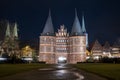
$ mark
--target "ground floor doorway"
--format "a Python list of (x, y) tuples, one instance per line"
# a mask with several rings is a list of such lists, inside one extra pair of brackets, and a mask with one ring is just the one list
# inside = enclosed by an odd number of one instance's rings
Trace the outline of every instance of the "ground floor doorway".
[(67, 58), (63, 56), (59, 56), (61, 57), (58, 57), (58, 63), (67, 63)]

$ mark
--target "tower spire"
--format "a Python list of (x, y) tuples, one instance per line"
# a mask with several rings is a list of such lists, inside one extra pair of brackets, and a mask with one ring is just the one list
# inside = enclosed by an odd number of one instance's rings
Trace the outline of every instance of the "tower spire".
[(10, 37), (10, 26), (8, 21), (7, 25), (6, 34), (5, 33), (6, 37)]
[(48, 17), (43, 30), (42, 34), (45, 35), (49, 34), (49, 35), (54, 33), (54, 28), (53, 27), (51, 15), (51, 10), (49, 8), (49, 12)]
[(84, 17), (84, 13), (82, 13), (82, 30), (84, 35), (86, 35), (86, 47), (90, 46), (89, 45), (88, 40), (88, 33), (86, 32), (85, 23)]
[(75, 19), (74, 20), (72, 29), (71, 34), (74, 35), (81, 35), (82, 33), (82, 31), (80, 23), (77, 15), (77, 11), (75, 7)]
[(51, 17), (51, 11), (49, 7), (49, 15), (47, 16)]
[(77, 9), (75, 7), (75, 17), (79, 17), (77, 15)]
[(83, 33), (86, 33), (85, 23), (84, 18), (84, 13), (82, 16), (82, 29)]
[(18, 38), (18, 34), (17, 23), (15, 21), (13, 32), (13, 36), (17, 38)]

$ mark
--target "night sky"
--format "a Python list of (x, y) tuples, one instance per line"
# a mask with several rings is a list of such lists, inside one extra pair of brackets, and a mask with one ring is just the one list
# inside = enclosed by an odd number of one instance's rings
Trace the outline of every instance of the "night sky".
[(0, 0), (0, 20), (4, 20), (6, 19), (10, 21), (11, 23), (16, 21), (18, 23), (19, 33), (20, 40), (36, 40), (39, 38), (40, 34), (42, 31), (48, 15), (49, 7), (51, 10), (52, 18), (55, 31), (57, 31), (57, 27), (58, 28), (63, 24), (67, 27), (68, 31), (71, 31), (72, 26), (74, 19), (75, 12), (75, 8), (77, 9), (78, 15), (80, 22), (81, 22), (82, 13), (84, 12), (86, 27), (86, 29), (89, 35), (89, 41), (90, 43), (96, 40), (97, 38), (100, 43), (104, 43), (106, 41), (110, 41), (108, 42), (113, 43), (116, 39), (120, 37), (120, 1), (118, 0)]

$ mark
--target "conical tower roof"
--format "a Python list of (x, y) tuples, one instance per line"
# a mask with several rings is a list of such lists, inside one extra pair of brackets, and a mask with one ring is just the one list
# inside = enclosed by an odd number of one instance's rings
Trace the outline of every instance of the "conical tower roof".
[(53, 27), (51, 15), (51, 11), (49, 9), (49, 14), (46, 22), (43, 30), (42, 35), (50, 35), (54, 33), (54, 28)]
[(85, 23), (84, 19), (84, 15), (82, 15), (82, 29), (83, 33), (86, 33)]
[(81, 35), (83, 33), (81, 27), (80, 23), (78, 18), (76, 8), (75, 10), (75, 18), (73, 23), (72, 32), (71, 30), (71, 35)]
[(15, 22), (13, 30), (13, 35), (14, 37), (18, 37), (18, 34), (17, 23)]
[(7, 26), (5, 37), (6, 35), (6, 37), (10, 37), (10, 26), (8, 21)]

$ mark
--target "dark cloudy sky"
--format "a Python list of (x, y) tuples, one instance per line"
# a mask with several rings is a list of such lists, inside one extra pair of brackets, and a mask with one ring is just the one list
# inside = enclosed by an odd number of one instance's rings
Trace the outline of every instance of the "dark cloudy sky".
[(96, 39), (97, 39), (102, 43), (105, 41), (113, 42), (114, 41), (119, 37), (120, 37), (120, 1), (118, 0), (0, 0), (0, 20), (6, 19), (12, 22), (16, 21), (18, 23), (19, 27), (19, 35), (21, 40), (27, 40), (38, 39), (41, 32), (42, 32), (48, 13), (49, 7), (51, 10), (52, 18), (54, 27), (56, 31), (59, 26), (63, 24), (67, 27), (70, 32), (71, 30), (71, 29), (74, 19), (74, 9), (77, 8), (79, 19), (81, 22), (82, 12), (84, 12), (85, 18), (86, 28), (89, 35), (89, 41), (92, 42)]

